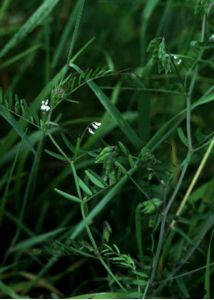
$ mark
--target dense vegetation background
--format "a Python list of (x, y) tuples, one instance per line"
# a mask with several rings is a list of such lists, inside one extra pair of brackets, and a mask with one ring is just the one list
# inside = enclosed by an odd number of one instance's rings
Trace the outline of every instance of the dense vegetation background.
[(1, 0), (0, 7), (0, 173), (0, 231), (1, 235), (0, 258), (0, 296), (12, 298), (24, 297), (39, 298), (87, 297), (96, 298), (132, 298), (163, 297), (167, 298), (214, 297), (213, 284), (213, 248), (212, 231), (214, 223), (213, 134), (213, 113), (214, 87), (213, 83), (214, 45), (214, 2), (207, 0), (60, 0), (41, 0), (21, 1)]

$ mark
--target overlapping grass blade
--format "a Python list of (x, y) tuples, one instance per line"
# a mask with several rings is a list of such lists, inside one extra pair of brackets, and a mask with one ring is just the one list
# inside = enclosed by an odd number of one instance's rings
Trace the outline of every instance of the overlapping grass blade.
[(1, 281), (0, 282), (0, 290), (4, 297), (9, 296), (11, 300), (12, 299), (22, 299), (23, 297), (18, 295), (12, 288)]
[(30, 248), (34, 246), (44, 242), (51, 238), (52, 238), (60, 233), (61, 233), (66, 229), (64, 228), (59, 228), (57, 229), (56, 229), (47, 233), (35, 236), (26, 240), (22, 241), (14, 246), (11, 250), (12, 252), (17, 251), (25, 251), (25, 250)]
[(59, 0), (46, 0), (35, 12), (26, 22), (19, 30), (0, 51), (0, 58), (4, 57), (5, 55), (17, 45), (34, 29), (43, 22), (44, 19), (51, 13), (53, 9), (59, 2)]
[(6, 109), (6, 108), (1, 105), (0, 108), (0, 115), (13, 127), (16, 132), (23, 140), (26, 145), (33, 154), (36, 154), (36, 152), (32, 145), (32, 144), (29, 139), (25, 132), (24, 132), (22, 128), (19, 124)]
[(1, 69), (5, 68), (18, 61), (32, 53), (39, 49), (40, 45), (35, 45), (37, 46), (34, 46), (16, 55), (10, 59), (9, 59), (0, 65), (0, 69)]
[(211, 273), (210, 267), (211, 261), (211, 253), (212, 243), (214, 232), (214, 230), (213, 230), (210, 238), (209, 245), (207, 253), (206, 269), (205, 274), (205, 281), (204, 286), (206, 293), (204, 297), (206, 299), (210, 299), (211, 297), (211, 285), (210, 287)]
[(118, 182), (117, 184), (113, 186), (110, 190), (89, 213), (86, 218), (79, 223), (73, 231), (70, 237), (71, 239), (75, 239), (82, 231), (85, 227), (85, 222), (90, 223), (90, 221), (96, 217), (107, 205), (113, 198), (121, 189), (128, 179), (134, 172), (136, 170), (132, 169), (126, 173), (129, 175), (124, 175)]
[[(143, 145), (141, 140), (136, 133), (124, 119), (118, 109), (114, 106), (110, 100), (100, 88), (93, 80), (88, 80), (87, 83), (88, 85), (97, 97), (106, 110), (110, 113), (118, 125), (118, 126), (131, 143), (137, 148), (139, 148)], [(69, 65), (76, 70), (79, 74), (84, 74), (84, 72), (76, 65), (72, 63), (72, 64)]]
[[(151, 150), (155, 150), (164, 140), (170, 136), (170, 135), (179, 125), (185, 118), (186, 108), (185, 109), (178, 113), (165, 123), (154, 135), (148, 142), (147, 145)], [(193, 102), (192, 109), (193, 110), (203, 105), (211, 102), (214, 101), (214, 94), (211, 94), (204, 97), (202, 97), (194, 103)]]

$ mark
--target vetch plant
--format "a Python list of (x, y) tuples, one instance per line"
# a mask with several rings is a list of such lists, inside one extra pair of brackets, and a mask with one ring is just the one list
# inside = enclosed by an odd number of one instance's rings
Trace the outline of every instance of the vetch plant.
[(214, 294), (212, 282), (214, 264), (212, 260), (214, 215), (213, 149), (214, 145), (213, 112), (214, 91), (213, 80), (213, 24), (214, 2), (209, 0), (185, 1), (101, 1), (69, 0), (21, 1), (3, 0), (0, 9), (0, 112), (1, 123), (0, 144), (0, 191), (0, 222), (2, 230), (0, 297), (5, 298), (150, 298), (211, 298)]
[(42, 103), (40, 108), (42, 112), (48, 112), (49, 111), (51, 107), (49, 105), (49, 99), (45, 99), (47, 100), (42, 100)]
[(209, 38), (209, 40), (210, 42), (214, 42), (214, 34), (212, 34)]
[(88, 132), (93, 135), (93, 133), (94, 135), (96, 131), (101, 125), (101, 123), (96, 121), (92, 122), (88, 127)]

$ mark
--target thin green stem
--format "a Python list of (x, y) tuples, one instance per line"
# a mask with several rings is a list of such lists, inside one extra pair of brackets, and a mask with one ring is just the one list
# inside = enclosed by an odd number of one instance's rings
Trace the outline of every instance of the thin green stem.
[(150, 282), (150, 286), (151, 286), (154, 280), (156, 274), (157, 268), (159, 261), (162, 248), (164, 239), (164, 237), (166, 222), (168, 214), (169, 211), (175, 199), (180, 188), (184, 178), (189, 164), (189, 160), (187, 160), (181, 172), (178, 182), (170, 199), (163, 213), (163, 216), (161, 224), (158, 242), (157, 248), (155, 256), (153, 260), (152, 273), (151, 271)]
[(50, 132), (48, 132), (48, 136), (54, 145), (57, 149), (68, 162), (70, 165), (71, 161), (64, 151), (62, 149), (58, 144), (53, 137)]
[[(186, 205), (187, 200), (188, 200), (191, 193), (200, 175), (203, 170), (204, 167), (211, 152), (214, 145), (214, 138), (210, 143), (207, 149), (195, 174), (183, 199), (180, 204), (178, 209), (175, 215), (177, 217), (179, 217), (183, 210), (185, 205)], [(176, 221), (175, 221), (174, 219), (170, 225), (170, 226), (173, 230)]]
[(123, 286), (112, 272), (109, 267), (104, 260), (100, 253), (95, 240), (88, 224), (86, 220), (86, 218), (84, 206), (84, 201), (82, 201), (81, 205), (80, 203), (82, 217), (85, 223), (86, 230), (88, 234), (89, 238), (94, 249), (95, 254), (97, 258), (106, 270), (108, 273), (112, 278), (125, 293), (126, 291), (126, 290), (124, 286)]
[[(159, 261), (162, 248), (164, 239), (165, 229), (168, 213), (171, 207), (180, 188), (184, 178), (190, 162), (193, 150), (192, 138), (191, 127), (191, 118), (192, 102), (191, 104), (192, 95), (195, 85), (198, 74), (198, 70), (199, 68), (198, 63), (201, 58), (203, 54), (203, 49), (194, 65), (196, 66), (193, 73), (192, 78), (187, 95), (186, 102), (186, 127), (188, 143), (188, 150), (183, 168), (177, 184), (175, 189), (163, 213), (163, 216), (161, 224), (158, 243), (155, 258), (154, 256), (152, 271), (150, 279), (150, 287), (154, 280)], [(204, 41), (206, 22), (206, 15), (204, 15), (202, 22), (201, 37), (201, 41)], [(184, 202), (184, 204), (181, 203), (181, 210), (184, 205), (186, 201), (186, 197), (188, 198), (189, 193), (192, 189), (197, 179), (198, 178), (193, 178), (193, 185), (191, 185), (186, 196), (182, 202)], [(200, 169), (196, 177), (198, 177), (200, 173)], [(172, 236), (170, 236), (171, 241)]]

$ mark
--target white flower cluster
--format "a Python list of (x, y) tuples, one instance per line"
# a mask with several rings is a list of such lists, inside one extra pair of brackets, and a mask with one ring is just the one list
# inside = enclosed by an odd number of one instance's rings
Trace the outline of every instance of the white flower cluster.
[(44, 100), (43, 99), (40, 109), (42, 110), (40, 111), (47, 112), (50, 110), (49, 101), (48, 99)]
[(182, 63), (182, 59), (180, 58), (176, 55), (172, 55), (173, 58), (176, 64), (179, 65)]
[(209, 40), (210, 42), (214, 42), (214, 34), (212, 34), (209, 38)]
[(92, 122), (88, 127), (88, 132), (91, 134), (95, 134), (95, 132), (101, 125), (101, 123), (96, 121)]
[(172, 58), (173, 59), (175, 64), (178, 65), (180, 65), (182, 62), (182, 60), (178, 55), (174, 54), (166, 54), (167, 59), (168, 58)]

